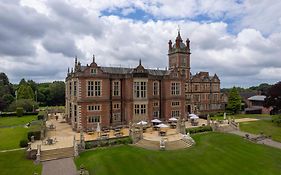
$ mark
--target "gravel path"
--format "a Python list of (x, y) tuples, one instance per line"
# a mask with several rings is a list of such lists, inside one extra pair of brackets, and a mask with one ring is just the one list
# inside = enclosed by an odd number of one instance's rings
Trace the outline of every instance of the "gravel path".
[(77, 175), (76, 167), (74, 163), (73, 158), (66, 158), (64, 159), (52, 160), (50, 161), (42, 162), (43, 167), (42, 174), (43, 175)]
[[(266, 139), (259, 141), (256, 143), (263, 144), (273, 147), (280, 149), (281, 149), (281, 143), (276, 141), (274, 141), (270, 139)], [(249, 136), (250, 138), (257, 137), (259, 136), (257, 135), (245, 132), (239, 131), (230, 131), (232, 132), (228, 132), (234, 134), (244, 137), (245, 137), (245, 134), (249, 134)]]

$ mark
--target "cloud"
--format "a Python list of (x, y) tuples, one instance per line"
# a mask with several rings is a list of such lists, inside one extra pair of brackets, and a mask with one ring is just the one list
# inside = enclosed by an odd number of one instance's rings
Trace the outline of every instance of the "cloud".
[(66, 34), (53, 33), (48, 35), (42, 40), (42, 45), (45, 49), (51, 53), (62, 53), (64, 56), (69, 57), (76, 57), (74, 56), (84, 57), (84, 55), (77, 47), (75, 43), (75, 39), (69, 33), (68, 35)]
[(37, 13), (33, 9), (22, 7), (15, 1), (11, 1), (10, 3), (0, 2), (0, 19), (1, 23), (0, 30), (0, 55), (8, 55), (21, 56), (34, 55), (35, 51), (34, 50), (33, 40), (37, 39), (43, 36), (46, 31), (48, 25), (48, 21), (49, 21), (46, 17), (41, 15)]
[[(96, 60), (100, 66), (119, 66), (134, 67), (138, 65), (138, 60), (142, 58), (142, 64), (148, 68), (164, 68), (169, 65), (167, 53), (169, 40), (174, 41), (177, 34), (176, 26), (180, 24), (182, 39), (191, 38), (191, 69), (193, 74), (199, 71), (208, 71), (219, 74), (223, 87), (235, 85), (249, 86), (264, 82), (273, 83), (281, 79), (280, 75), (281, 61), (281, 35), (280, 26), (281, 16), (278, 10), (281, 6), (278, 1), (263, 1), (259, 2), (252, 0), (239, 1), (223, 0), (188, 0), (184, 1), (158, 0), (133, 1), (125, 0), (66, 1), (62, 0), (58, 1), (53, 0), (47, 1), (23, 0), (15, 1), (0, 1), (0, 22), (0, 70), (8, 73), (10, 79), (15, 82), (23, 78), (41, 81), (58, 80), (64, 80), (67, 68), (73, 66), (73, 58), (76, 54), (83, 65), (89, 64), (92, 58), (92, 54), (96, 54)], [(142, 11), (147, 16), (154, 19), (146, 19), (138, 17), (134, 17), (138, 11)], [(103, 11), (110, 12), (105, 16)]]

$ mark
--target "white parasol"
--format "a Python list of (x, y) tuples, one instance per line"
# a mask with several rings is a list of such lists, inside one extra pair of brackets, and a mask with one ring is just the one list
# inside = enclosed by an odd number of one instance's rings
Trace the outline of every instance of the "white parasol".
[(138, 125), (146, 125), (148, 123), (145, 121), (141, 121), (136, 124)]
[(150, 121), (153, 123), (162, 123), (162, 121), (158, 119), (154, 119)]
[(174, 117), (170, 118), (169, 117), (169, 121), (177, 121), (178, 119)]
[(198, 119), (199, 117), (197, 115), (193, 114), (189, 114), (190, 119)]

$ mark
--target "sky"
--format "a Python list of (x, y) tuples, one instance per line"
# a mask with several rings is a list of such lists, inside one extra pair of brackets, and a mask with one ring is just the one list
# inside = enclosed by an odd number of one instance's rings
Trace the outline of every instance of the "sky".
[(178, 1), (170, 0), (43, 0), (0, 0), (0, 72), (5, 72), (12, 83), (18, 83), (22, 78), (35, 80), (37, 82), (46, 82), (65, 79), (68, 69), (74, 66), (75, 55), (83, 65), (90, 64), (94, 53), (98, 65), (102, 66), (127, 67), (136, 67), (140, 58), (145, 68), (156, 68), (165, 69), (168, 65), (167, 52), (169, 39), (174, 43), (179, 27), (183, 41), (190, 38), (191, 50), (191, 70), (192, 74), (202, 71), (209, 71), (211, 75), (216, 73), (221, 81), (221, 87), (229, 87), (236, 86), (247, 87), (267, 83), (273, 84), (281, 80), (281, 1), (275, 0), (184, 0)]

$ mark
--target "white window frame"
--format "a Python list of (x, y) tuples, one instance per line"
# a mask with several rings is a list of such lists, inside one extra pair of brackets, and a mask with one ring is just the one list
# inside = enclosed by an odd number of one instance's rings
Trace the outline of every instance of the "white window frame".
[(158, 96), (159, 94), (159, 82), (155, 81), (153, 83), (153, 94), (154, 96)]
[(171, 112), (171, 116), (176, 118), (180, 117), (180, 111), (178, 110), (172, 110)]
[(101, 116), (100, 115), (97, 115), (93, 116), (88, 116), (87, 121), (87, 123), (100, 123), (101, 121)]
[(97, 104), (98, 105), (87, 105), (87, 110), (90, 111), (101, 111), (101, 105)]
[(134, 114), (137, 115), (146, 115), (147, 111), (147, 105), (145, 104), (135, 104), (134, 107)]
[(147, 82), (145, 81), (134, 81), (134, 87), (133, 85), (134, 93), (134, 98), (142, 99), (147, 98)]
[(180, 101), (172, 101), (171, 104), (172, 107), (179, 107), (180, 105)]
[(180, 82), (171, 82), (171, 95), (175, 96), (179, 96), (181, 93), (181, 86), (180, 88), (181, 84)]
[(121, 103), (113, 103), (112, 105), (113, 109), (120, 109), (121, 107)]
[(120, 81), (112, 81), (112, 96), (120, 96)]
[(87, 96), (90, 97), (98, 97), (102, 96), (102, 81), (100, 80), (91, 80), (87, 81)]

